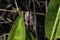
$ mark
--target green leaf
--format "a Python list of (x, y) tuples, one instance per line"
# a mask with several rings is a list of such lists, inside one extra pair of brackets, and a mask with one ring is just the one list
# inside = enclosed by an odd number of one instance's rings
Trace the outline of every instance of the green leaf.
[(58, 12), (59, 4), (59, 0), (50, 0), (50, 2), (48, 8), (48, 9), (45, 20), (45, 33), (48, 39), (52, 40), (56, 27), (56, 26), (58, 19), (59, 13), (56, 12)]
[(60, 38), (60, 6), (58, 11), (59, 15), (58, 17), (59, 19), (58, 18), (57, 28), (55, 38), (55, 40), (58, 38)]
[(34, 37), (30, 31), (28, 29), (26, 36), (26, 40), (34, 40)]
[(10, 31), (8, 36), (8, 40), (25, 40), (26, 33), (24, 21), (23, 12), (21, 12), (17, 19), (15, 21)]

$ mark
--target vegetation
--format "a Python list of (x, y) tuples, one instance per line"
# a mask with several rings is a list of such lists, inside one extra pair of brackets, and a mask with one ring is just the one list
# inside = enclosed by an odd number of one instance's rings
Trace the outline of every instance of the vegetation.
[[(60, 28), (60, 20), (59, 22), (60, 18), (60, 0), (51, 0), (49, 1), (48, 10), (47, 7), (46, 9), (47, 5), (46, 6), (44, 5), (48, 3), (42, 2), (40, 2), (45, 0), (43, 0), (39, 1), (41, 0), (34, 0), (36, 1), (32, 0), (31, 1), (25, 0), (16, 0), (18, 1), (14, 0), (9, 0), (3, 1), (5, 0), (1, 1), (0, 2), (3, 4), (0, 4), (0, 9), (1, 7), (0, 11), (4, 11), (5, 12), (0, 12), (4, 14), (0, 14), (1, 15), (0, 18), (1, 23), (0, 21), (0, 27), (1, 29), (0, 30), (3, 29), (2, 25), (3, 27), (4, 25), (2, 24), (6, 24), (5, 25), (5, 27), (6, 26), (7, 23), (7, 26), (9, 27), (8, 32), (9, 33), (8, 36), (8, 40), (45, 40), (43, 39), (48, 40), (58, 40), (58, 37), (60, 40), (60, 30), (59, 32)], [(27, 28), (24, 22), (25, 22), (24, 17), (24, 13), (26, 13), (26, 11), (31, 12), (34, 16), (34, 24), (36, 25), (32, 25), (35, 27), (31, 27), (30, 24), (27, 30)], [(8, 28), (6, 27), (4, 28), (7, 28), (6, 29)], [(47, 13), (46, 11), (47, 9)], [(46, 16), (45, 14), (46, 12)], [(45, 22), (45, 26), (44, 24)], [(1, 31), (0, 33), (2, 33)], [(6, 33), (5, 31), (4, 33)], [(5, 6), (2, 6), (3, 5)], [(41, 13), (38, 13), (39, 12)], [(10, 21), (7, 21), (8, 20)], [(8, 24), (9, 22), (9, 25)]]
[(59, 21), (60, 11), (59, 0), (50, 0), (49, 7), (48, 5), (48, 10), (46, 15), (45, 26), (45, 32), (48, 39), (51, 40), (55, 39), (56, 40), (55, 37), (56, 39), (56, 34), (59, 35), (60, 34), (59, 31), (57, 32), (56, 30), (59, 30), (58, 26), (59, 28)]

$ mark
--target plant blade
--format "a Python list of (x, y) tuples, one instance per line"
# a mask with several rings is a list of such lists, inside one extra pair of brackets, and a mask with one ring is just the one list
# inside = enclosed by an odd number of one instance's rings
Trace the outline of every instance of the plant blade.
[(25, 28), (24, 20), (23, 16), (23, 12), (21, 13), (20, 14), (14, 23), (10, 31), (8, 36), (8, 40), (25, 40), (26, 31)]
[(45, 33), (48, 39), (52, 38), (50, 39), (52, 39), (53, 36), (55, 31), (57, 20), (58, 18), (56, 17), (60, 14), (57, 14), (57, 13), (59, 6), (58, 0), (50, 0), (50, 2), (48, 8), (47, 14), (45, 20)]
[(31, 32), (28, 30), (26, 36), (27, 34), (26, 39), (27, 40), (34, 40), (34, 38)]
[(58, 11), (59, 15), (58, 17), (59, 17), (57, 25), (56, 36), (55, 34), (55, 39), (60, 38), (60, 6)]

